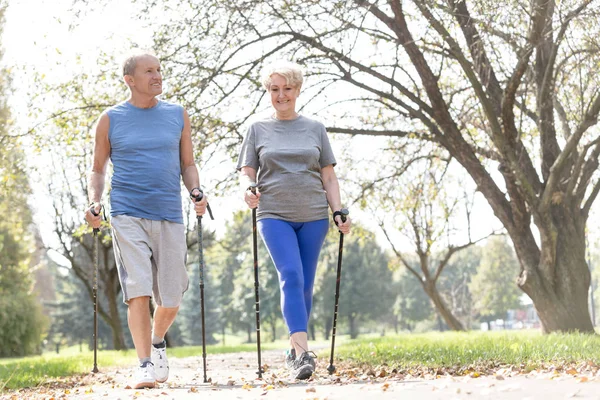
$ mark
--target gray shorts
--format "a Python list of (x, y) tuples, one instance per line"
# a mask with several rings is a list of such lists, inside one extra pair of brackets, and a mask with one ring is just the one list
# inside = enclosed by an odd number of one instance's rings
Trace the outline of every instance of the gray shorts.
[(184, 224), (165, 221), (157, 221), (123, 215), (118, 215), (111, 218), (114, 253), (123, 295), (123, 300), (127, 305), (129, 300), (136, 297), (153, 296), (157, 305), (165, 307), (176, 307), (180, 305), (183, 294), (188, 288), (189, 280), (186, 268), (187, 249)]

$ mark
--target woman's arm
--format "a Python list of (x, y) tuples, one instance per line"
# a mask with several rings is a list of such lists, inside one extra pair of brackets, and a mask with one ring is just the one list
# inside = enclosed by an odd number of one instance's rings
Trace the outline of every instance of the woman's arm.
[[(321, 169), (321, 176), (329, 205), (332, 212), (340, 211), (342, 207), (339, 184), (333, 165), (328, 165)], [(334, 218), (341, 233), (347, 234), (350, 232), (351, 220), (348, 216), (346, 221), (342, 222), (341, 216), (338, 215)]]
[(257, 171), (251, 167), (245, 166), (240, 169), (240, 187), (244, 194), (244, 200), (248, 206), (252, 209), (258, 207), (260, 196), (260, 191), (256, 187), (256, 194), (253, 194), (248, 188), (256, 183), (256, 175)]

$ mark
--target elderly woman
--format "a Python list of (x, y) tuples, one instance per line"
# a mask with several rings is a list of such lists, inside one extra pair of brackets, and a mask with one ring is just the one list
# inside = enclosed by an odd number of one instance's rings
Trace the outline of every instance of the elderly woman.
[[(334, 171), (336, 163), (324, 124), (296, 113), (296, 102), (301, 90), (303, 75), (299, 66), (292, 63), (279, 63), (267, 68), (263, 76), (263, 84), (269, 95), (275, 112), (271, 117), (256, 122), (251, 125), (243, 142), (237, 166), (244, 191), (244, 200), (251, 209), (258, 207), (257, 213), (258, 229), (278, 272), (280, 288), (282, 313), (290, 334), (290, 348), (287, 352), (285, 363), (291, 370), (291, 377), (297, 379), (308, 379), (315, 370), (314, 353), (309, 352), (307, 329), (312, 304), (313, 288), (319, 254), (329, 227), (328, 205), (333, 213), (333, 219), (340, 231), (345, 234), (350, 233), (351, 219), (342, 222), (340, 212), (342, 207), (338, 180)], [(259, 184), (255, 195), (247, 188), (254, 183)]]

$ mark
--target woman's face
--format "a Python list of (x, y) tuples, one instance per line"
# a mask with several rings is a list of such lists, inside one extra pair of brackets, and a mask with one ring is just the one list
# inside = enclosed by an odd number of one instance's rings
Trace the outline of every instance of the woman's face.
[(271, 103), (277, 112), (295, 112), (296, 99), (297, 99), (300, 93), (300, 88), (287, 84), (285, 78), (278, 74), (273, 74), (271, 77), (271, 82), (269, 90), (271, 97)]

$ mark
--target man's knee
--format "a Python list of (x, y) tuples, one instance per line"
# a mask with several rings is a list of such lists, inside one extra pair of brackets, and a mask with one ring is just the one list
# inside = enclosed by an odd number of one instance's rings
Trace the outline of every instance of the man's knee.
[(140, 296), (142, 297), (137, 297), (129, 299), (128, 304), (129, 310), (135, 310), (146, 307), (149, 308), (150, 297), (148, 296)]

